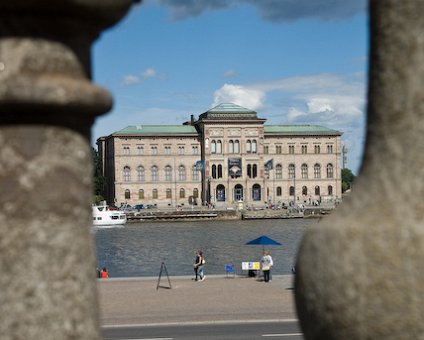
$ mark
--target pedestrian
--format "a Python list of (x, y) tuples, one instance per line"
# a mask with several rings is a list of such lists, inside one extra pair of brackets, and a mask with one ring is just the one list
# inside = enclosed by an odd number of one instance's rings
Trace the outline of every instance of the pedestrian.
[(203, 269), (203, 265), (205, 264), (205, 261), (203, 253), (200, 249), (197, 253), (196, 260), (195, 258), (194, 268), (196, 275), (195, 281), (202, 281), (206, 278), (205, 277)]
[(105, 268), (104, 266), (101, 272), (100, 271), (100, 276), (102, 279), (110, 277), (108, 275), (108, 273), (106, 266)]
[(263, 254), (263, 256), (261, 260), (261, 265), (264, 277), (264, 281), (267, 282), (271, 281), (270, 280), (270, 272), (271, 268), (273, 265), (273, 260), (269, 252), (270, 251), (264, 251)]
[(194, 270), (195, 274), (195, 279), (193, 280), (198, 281), (198, 273), (200, 261), (199, 251), (195, 251), (195, 259), (193, 265)]

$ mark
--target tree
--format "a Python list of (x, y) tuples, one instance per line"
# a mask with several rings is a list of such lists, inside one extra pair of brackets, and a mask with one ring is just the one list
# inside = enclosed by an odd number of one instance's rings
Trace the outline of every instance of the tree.
[(343, 193), (349, 189), (351, 189), (352, 184), (354, 181), (355, 177), (351, 170), (347, 168), (343, 169), (342, 170), (342, 175), (341, 173), (342, 181), (342, 193)]
[(97, 204), (98, 203), (103, 200), (104, 200), (103, 194), (106, 181), (105, 177), (102, 174), (102, 164), (101, 160), (97, 151), (92, 147), (93, 160), (94, 192), (94, 200)]

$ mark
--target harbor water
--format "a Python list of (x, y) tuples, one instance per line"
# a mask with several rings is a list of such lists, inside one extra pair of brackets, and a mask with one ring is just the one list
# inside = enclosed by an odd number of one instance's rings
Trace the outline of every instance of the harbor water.
[(262, 255), (262, 245), (246, 245), (247, 242), (260, 236), (265, 235), (281, 243), (281, 246), (264, 246), (270, 252), (274, 260), (273, 275), (290, 274), (295, 263), (297, 250), (305, 230), (318, 221), (317, 219), (273, 219), (271, 220), (244, 220), (216, 221), (206, 220), (185, 222), (180, 221), (128, 223), (120, 227), (92, 228), (95, 239), (97, 263), (98, 267), (108, 267), (110, 277), (133, 277), (158, 276), (162, 263), (165, 263), (169, 276), (193, 275), (194, 251), (199, 249), (204, 252), (206, 263), (204, 269), (206, 275), (214, 275), (225, 274), (225, 265), (231, 263), (234, 267), (237, 274), (242, 274), (241, 263), (248, 261), (259, 261)]

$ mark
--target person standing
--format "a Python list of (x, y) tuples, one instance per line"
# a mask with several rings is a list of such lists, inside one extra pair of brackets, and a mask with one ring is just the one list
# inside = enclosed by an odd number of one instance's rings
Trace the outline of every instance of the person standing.
[(205, 261), (203, 253), (200, 249), (197, 253), (196, 259), (194, 265), (196, 275), (196, 279), (194, 280), (198, 281), (198, 280), (202, 281), (206, 278), (205, 277), (203, 269), (203, 265), (205, 264)]
[(273, 260), (269, 252), (270, 251), (264, 251), (263, 254), (263, 256), (261, 260), (261, 265), (264, 277), (264, 282), (269, 282), (270, 278), (270, 272), (271, 268), (273, 265)]
[(103, 267), (102, 271), (100, 273), (100, 278), (105, 279), (103, 278), (108, 278), (109, 276), (108, 277), (108, 272), (106, 267)]
[(199, 251), (195, 251), (195, 259), (193, 265), (194, 270), (195, 274), (195, 281), (198, 281), (199, 271), (199, 265), (201, 261), (200, 258)]

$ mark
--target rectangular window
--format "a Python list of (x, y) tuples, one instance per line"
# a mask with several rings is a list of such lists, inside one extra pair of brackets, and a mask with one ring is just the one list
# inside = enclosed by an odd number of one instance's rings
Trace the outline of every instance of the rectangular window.
[(171, 151), (171, 146), (166, 146), (164, 147), (165, 155), (171, 155), (172, 149)]
[(158, 190), (157, 189), (153, 189), (152, 192), (152, 197), (153, 199), (157, 199), (158, 197)]
[(328, 154), (332, 154), (333, 152), (333, 145), (327, 145), (327, 152)]
[(192, 146), (192, 153), (193, 155), (197, 155), (199, 153), (198, 146)]
[(289, 147), (289, 154), (294, 154), (295, 152), (295, 146), (293, 145), (289, 145), (288, 149)]
[(319, 145), (315, 145), (314, 148), (314, 153), (316, 154), (320, 154), (320, 146)]
[(269, 146), (265, 145), (264, 148), (264, 154), (269, 154)]
[(306, 145), (303, 145), (301, 146), (302, 154), (307, 154), (307, 146)]
[(143, 155), (144, 153), (144, 147), (141, 145), (137, 145), (137, 154), (139, 155)]
[(179, 155), (183, 155), (185, 150), (184, 146), (179, 146), (178, 149), (178, 153)]
[(276, 154), (282, 154), (282, 146), (281, 145), (277, 145), (276, 148)]
[(158, 150), (157, 146), (152, 146), (151, 149), (151, 155), (157, 155), (158, 151)]
[(171, 189), (167, 189), (166, 192), (166, 197), (167, 199), (171, 199), (172, 197), (172, 190)]
[(130, 153), (130, 147), (128, 146), (123, 146), (123, 155), (129, 155)]

